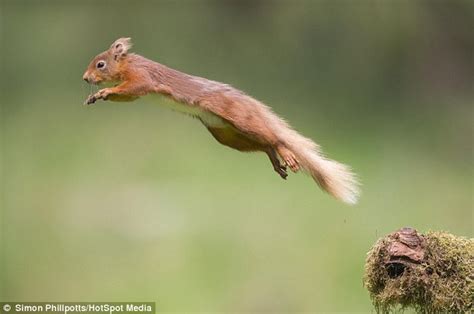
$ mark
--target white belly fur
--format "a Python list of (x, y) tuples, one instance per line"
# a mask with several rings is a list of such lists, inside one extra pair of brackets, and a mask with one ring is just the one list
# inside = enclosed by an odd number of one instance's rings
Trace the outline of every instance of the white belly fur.
[(222, 128), (230, 126), (227, 122), (218, 116), (208, 111), (203, 110), (197, 106), (193, 106), (181, 103), (174, 100), (168, 97), (158, 94), (153, 94), (142, 97), (149, 101), (163, 105), (175, 111), (189, 115), (200, 119), (206, 126), (218, 128)]

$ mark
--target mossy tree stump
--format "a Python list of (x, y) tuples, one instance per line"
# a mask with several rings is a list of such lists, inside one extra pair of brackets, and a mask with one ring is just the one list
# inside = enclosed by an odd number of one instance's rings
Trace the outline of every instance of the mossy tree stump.
[(411, 228), (402, 228), (378, 241), (368, 254), (365, 269), (364, 284), (370, 294), (377, 312), (383, 312), (410, 307), (421, 313), (472, 312), (474, 300), (474, 239), (469, 239), (441, 232), (429, 232), (423, 235)]

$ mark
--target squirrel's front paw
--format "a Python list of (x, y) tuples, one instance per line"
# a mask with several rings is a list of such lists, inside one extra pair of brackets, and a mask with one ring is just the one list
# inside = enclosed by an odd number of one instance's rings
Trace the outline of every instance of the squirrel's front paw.
[(84, 103), (84, 105), (89, 105), (95, 103), (97, 100), (96, 95), (95, 97), (95, 93), (94, 95), (89, 95)]
[(89, 105), (94, 103), (98, 100), (100, 99), (107, 100), (108, 97), (110, 93), (107, 89), (103, 89), (92, 95), (89, 95), (84, 104)]

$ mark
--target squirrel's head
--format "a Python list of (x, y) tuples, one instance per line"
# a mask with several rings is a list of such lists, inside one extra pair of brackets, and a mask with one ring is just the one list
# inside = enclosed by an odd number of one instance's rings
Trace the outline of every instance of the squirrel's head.
[(83, 76), (83, 79), (90, 84), (99, 84), (103, 82), (109, 82), (120, 81), (120, 66), (122, 61), (126, 58), (128, 51), (132, 47), (131, 38), (119, 38), (112, 44), (108, 50), (101, 53), (94, 58), (89, 65)]

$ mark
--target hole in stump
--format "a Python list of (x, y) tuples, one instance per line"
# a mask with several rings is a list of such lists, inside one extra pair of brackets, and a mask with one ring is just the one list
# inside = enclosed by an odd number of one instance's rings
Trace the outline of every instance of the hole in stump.
[(387, 272), (390, 278), (395, 278), (400, 277), (403, 273), (405, 269), (406, 266), (404, 264), (400, 263), (391, 263), (386, 266), (386, 268)]

